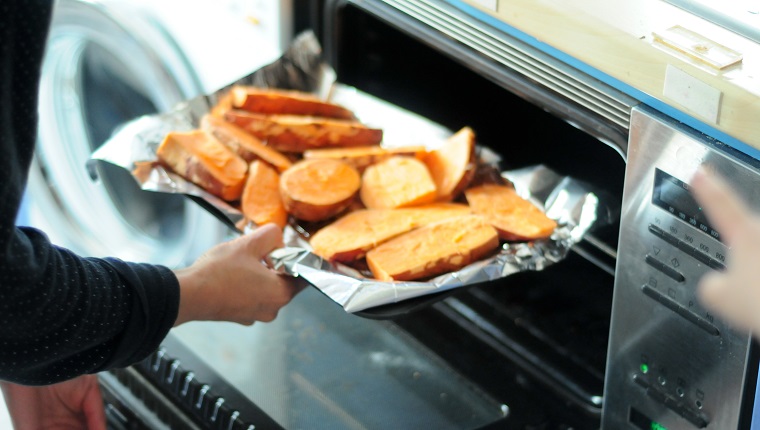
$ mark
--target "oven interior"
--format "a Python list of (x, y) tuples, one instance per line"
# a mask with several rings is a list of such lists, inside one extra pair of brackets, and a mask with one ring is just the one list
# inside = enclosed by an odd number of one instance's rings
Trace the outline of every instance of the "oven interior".
[(393, 321), (494, 397), (509, 405), (514, 428), (596, 428), (601, 410), (615, 264), (625, 163), (621, 155), (595, 138), (510, 90), (483, 76), (474, 66), (461, 61), (350, 3), (336, 11), (334, 37), (325, 36), (339, 81), (426, 117), (453, 130), (469, 125), (477, 133), (478, 143), (500, 153), (504, 170), (540, 164), (593, 185), (611, 209), (609, 224), (597, 226), (566, 260), (539, 272), (521, 273), (487, 285), (464, 289), (431, 306)]

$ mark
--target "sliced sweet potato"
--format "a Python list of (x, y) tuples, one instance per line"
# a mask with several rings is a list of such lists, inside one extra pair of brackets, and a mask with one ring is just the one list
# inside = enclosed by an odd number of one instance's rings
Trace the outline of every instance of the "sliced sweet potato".
[(376, 279), (384, 281), (406, 281), (423, 279), (444, 273), (458, 270), (490, 253), (499, 246), (498, 232), (481, 217), (476, 215), (465, 215), (430, 224), (396, 237), (367, 252), (366, 259), (369, 268)]
[(500, 237), (505, 240), (516, 241), (542, 239), (550, 236), (558, 224), (529, 201), (519, 196), (512, 187), (504, 185), (485, 184), (465, 190), (465, 196), (473, 212), (481, 215), (498, 230)]
[(303, 92), (290, 90), (272, 89), (248, 86), (235, 86), (231, 89), (232, 103), (235, 108), (257, 113), (270, 114), (283, 114), (304, 115), (344, 119), (355, 119), (354, 113), (349, 109), (334, 103), (327, 102), (311, 94)]
[(237, 153), (241, 158), (250, 163), (256, 159), (260, 159), (276, 168), (280, 172), (282, 172), (291, 166), (292, 162), (283, 154), (265, 145), (258, 139), (241, 128), (233, 124), (226, 121), (222, 118), (210, 115), (204, 115), (201, 121), (201, 128), (209, 132), (221, 142)]
[(241, 209), (245, 217), (260, 226), (269, 223), (274, 223), (282, 228), (286, 225), (288, 214), (282, 202), (279, 191), (280, 176), (274, 168), (260, 160), (255, 160), (250, 164), (248, 176), (241, 198)]
[(361, 200), (367, 208), (399, 208), (426, 204), (435, 201), (437, 195), (434, 182), (425, 164), (413, 157), (399, 156), (394, 156), (370, 166), (363, 173), (360, 194)]
[(227, 201), (233, 201), (239, 199), (244, 185), (248, 167), (246, 162), (210, 134), (201, 130), (196, 130), (189, 132), (173, 132), (167, 134), (157, 150), (157, 155), (160, 160), (171, 169), (188, 180), (200, 186), (210, 193), (218, 196)]
[(362, 258), (369, 250), (394, 237), (424, 225), (450, 218), (471, 213), (468, 205), (449, 203), (436, 203), (413, 208), (397, 209), (362, 209), (347, 214), (316, 232), (311, 238), (310, 242), (315, 254), (332, 261), (349, 262)]
[(303, 160), (296, 163), (289, 169), (282, 173), (280, 180), (280, 192), (283, 203), (287, 211), (296, 218), (305, 221), (320, 221), (333, 217), (348, 207), (354, 199), (361, 185), (361, 178), (358, 172), (351, 166), (338, 160), (326, 160)]
[(332, 147), (362, 146), (377, 145), (382, 141), (383, 131), (379, 129), (368, 127), (357, 121), (310, 116), (286, 115), (270, 115), (247, 112), (239, 109), (235, 109), (225, 112), (225, 119), (243, 128), (250, 133), (262, 140), (269, 146), (279, 151), (301, 153), (309, 149)]
[(423, 159), (429, 170), (437, 187), (439, 200), (448, 201), (458, 196), (470, 183), (476, 171), (475, 135), (472, 129), (468, 127), (464, 127), (448, 139), (441, 147), (431, 151), (425, 155)]
[(220, 118), (224, 118), (225, 113), (233, 108), (233, 100), (231, 92), (227, 92), (221, 96), (214, 106), (213, 105), (210, 111), (210, 115)]
[(329, 158), (341, 160), (351, 165), (361, 173), (369, 166), (396, 155), (409, 156), (422, 159), (427, 152), (426, 148), (422, 146), (388, 148), (377, 145), (372, 146), (341, 148), (329, 148), (308, 150), (303, 153), (303, 158), (308, 159)]

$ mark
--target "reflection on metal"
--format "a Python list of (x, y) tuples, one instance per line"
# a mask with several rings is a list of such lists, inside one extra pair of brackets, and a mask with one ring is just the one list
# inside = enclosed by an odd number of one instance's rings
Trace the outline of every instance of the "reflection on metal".
[(727, 0), (717, 2), (709, 0), (664, 0), (667, 2), (709, 21), (754, 41), (760, 43), (760, 5), (755, 1)]

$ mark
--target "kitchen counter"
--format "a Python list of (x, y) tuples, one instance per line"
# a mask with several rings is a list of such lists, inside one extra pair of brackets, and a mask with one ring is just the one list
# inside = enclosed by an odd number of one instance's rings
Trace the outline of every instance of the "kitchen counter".
[[(704, 20), (660, 0), (639, 0), (634, 2), (619, 0), (464, 0), (484, 13), (479, 14), (492, 24), (502, 22), (524, 34), (531, 44), (551, 53), (601, 80), (610, 83), (644, 102), (662, 110), (673, 108), (676, 117), (681, 113), (694, 119), (683, 121), (755, 157), (760, 146), (760, 44)], [(655, 41), (653, 32), (663, 32), (676, 24), (744, 55), (741, 63), (720, 70)]]

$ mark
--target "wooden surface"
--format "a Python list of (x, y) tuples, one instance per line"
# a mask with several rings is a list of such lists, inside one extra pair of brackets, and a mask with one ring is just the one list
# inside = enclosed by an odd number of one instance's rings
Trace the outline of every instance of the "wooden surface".
[[(756, 149), (760, 149), (760, 45), (658, 0), (499, 0), (495, 12), (479, 5), (477, 0), (465, 0), (518, 30), (582, 62), (723, 132)], [(675, 25), (680, 25), (720, 44), (742, 53), (743, 63), (722, 70), (718, 70), (673, 50), (665, 49), (654, 42), (652, 33), (662, 31)], [(676, 67), (701, 83), (721, 91), (721, 97), (717, 123), (700, 114), (700, 109), (684, 105), (664, 95), (667, 66)]]

